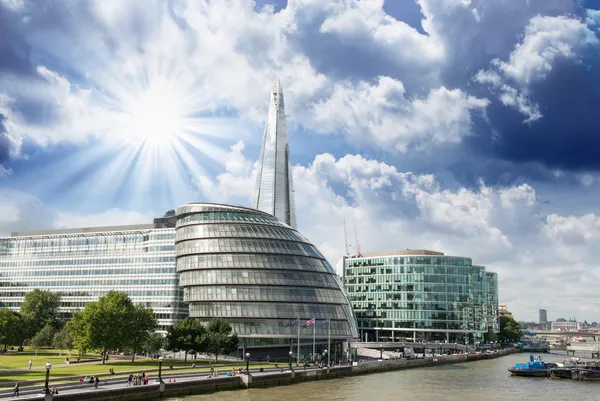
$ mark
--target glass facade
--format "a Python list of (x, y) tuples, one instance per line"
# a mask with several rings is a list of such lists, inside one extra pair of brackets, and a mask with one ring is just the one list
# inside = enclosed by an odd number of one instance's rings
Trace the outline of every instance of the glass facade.
[(257, 209), (269, 213), (288, 225), (295, 228), (296, 223), (292, 176), (286, 127), (286, 121), (283, 91), (281, 82), (277, 80), (272, 87), (269, 103), (268, 114), (265, 126), (253, 205)]
[(344, 259), (344, 285), (355, 314), (362, 340), (368, 341), (399, 339), (425, 341), (474, 342), (483, 341), (483, 336), (489, 329), (497, 331), (497, 318), (494, 312), (497, 308), (497, 274), (486, 272), (484, 266), (473, 266), (470, 258), (446, 256), (439, 252), (425, 251), (403, 251), (394, 253), (371, 256), (361, 256)]
[(86, 303), (93, 301), (113, 290), (124, 291), (135, 302), (152, 308), (158, 323), (158, 332), (166, 333), (167, 327), (188, 315), (188, 308), (183, 302), (183, 291), (179, 286), (176, 270), (175, 251), (175, 228), (156, 228), (151, 224), (140, 226), (54, 230), (29, 234), (17, 233), (8, 238), (0, 238), (0, 305), (18, 311), (26, 293), (35, 288), (62, 293), (60, 311), (67, 320), (75, 312), (82, 310)]
[[(312, 318), (316, 318), (315, 337), (321, 343), (330, 337), (334, 342), (358, 337), (355, 319), (339, 278), (320, 252), (297, 231), (268, 214), (254, 209), (217, 204), (188, 204), (180, 208), (177, 215), (176, 236), (177, 269), (184, 292), (184, 301), (190, 304), (190, 316), (207, 321), (216, 316), (227, 318), (236, 334), (241, 338), (241, 347), (275, 345), (288, 346), (298, 338), (298, 327)], [(312, 344), (313, 326), (300, 329), (301, 343)], [(298, 319), (301, 325), (293, 324)], [(322, 323), (329, 319), (329, 324)]]

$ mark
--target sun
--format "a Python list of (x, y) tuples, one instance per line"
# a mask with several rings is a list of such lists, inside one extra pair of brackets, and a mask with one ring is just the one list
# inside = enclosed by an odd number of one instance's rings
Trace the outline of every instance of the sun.
[(182, 132), (184, 123), (186, 119), (185, 108), (182, 102), (182, 97), (173, 84), (164, 79), (156, 79), (145, 89), (140, 92), (128, 107), (131, 120), (131, 126), (130, 131), (132, 138), (142, 140), (145, 144), (158, 145), (169, 143), (178, 136)]

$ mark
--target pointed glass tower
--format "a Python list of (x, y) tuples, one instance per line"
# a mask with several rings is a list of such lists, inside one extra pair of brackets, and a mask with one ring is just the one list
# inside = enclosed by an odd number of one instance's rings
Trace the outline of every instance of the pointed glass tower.
[(253, 206), (254, 208), (271, 214), (281, 221), (294, 228), (296, 227), (294, 196), (291, 167), (289, 156), (289, 147), (286, 129), (286, 121), (283, 92), (281, 83), (278, 78), (273, 85), (270, 97), (267, 120), (265, 126)]

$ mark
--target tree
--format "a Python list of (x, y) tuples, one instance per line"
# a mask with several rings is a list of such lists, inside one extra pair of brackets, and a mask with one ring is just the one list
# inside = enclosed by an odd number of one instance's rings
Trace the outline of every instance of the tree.
[(166, 338), (162, 335), (158, 333), (151, 333), (146, 339), (142, 345), (142, 350), (151, 354), (155, 353), (166, 347), (167, 343)]
[(128, 338), (128, 344), (132, 349), (132, 362), (135, 362), (135, 355), (141, 346), (149, 337), (156, 327), (156, 319), (154, 318), (152, 309), (146, 308), (142, 305), (133, 305), (129, 311), (128, 323), (129, 322), (126, 334)]
[(185, 362), (187, 362), (187, 357), (188, 353), (193, 353), (193, 354), (206, 351), (205, 335), (206, 331), (203, 325), (197, 320), (186, 318), (171, 326), (167, 335), (167, 349), (174, 352), (185, 351)]
[(217, 361), (219, 354), (229, 354), (238, 348), (239, 339), (236, 334), (232, 334), (232, 329), (228, 321), (218, 318), (214, 318), (208, 325), (206, 329), (205, 339), (207, 349), (210, 353), (215, 355), (215, 361)]
[(51, 292), (46, 290), (34, 289), (25, 295), (24, 300), (20, 309), (20, 313), (23, 321), (27, 328), (27, 338), (31, 338), (35, 335), (47, 325), (50, 325), (56, 329), (59, 328), (61, 323), (58, 309), (60, 305), (60, 294)]
[(19, 316), (14, 312), (6, 308), (2, 308), (0, 311), (0, 344), (3, 344), (5, 350), (9, 346), (7, 345), (21, 343), (21, 336), (23, 327), (22, 322)]
[(48, 347), (52, 346), (52, 342), (56, 331), (54, 327), (50, 324), (45, 325), (31, 340), (31, 344), (35, 349), (42, 347)]
[(53, 347), (60, 350), (66, 350), (70, 353), (73, 348), (73, 339), (71, 335), (71, 326), (66, 325), (63, 329), (55, 333), (52, 342)]
[(82, 312), (74, 314), (73, 318), (69, 324), (74, 341), (80, 350), (93, 348), (101, 350), (102, 356), (102, 362), (104, 365), (106, 359), (107, 351), (126, 347), (130, 343), (131, 339), (129, 332), (132, 323), (128, 320), (133, 316), (133, 312), (134, 307), (132, 302), (125, 293), (114, 291), (110, 291), (107, 295), (99, 298), (97, 302), (92, 302), (87, 304)]
[(486, 333), (484, 335), (484, 341), (485, 343), (494, 342), (498, 341), (498, 337), (496, 333), (492, 330), (491, 329)]
[(500, 332), (498, 336), (499, 340), (503, 342), (505, 341), (510, 342), (514, 342), (518, 341), (522, 338), (523, 334), (519, 325), (512, 316), (500, 316), (499, 320), (500, 326)]

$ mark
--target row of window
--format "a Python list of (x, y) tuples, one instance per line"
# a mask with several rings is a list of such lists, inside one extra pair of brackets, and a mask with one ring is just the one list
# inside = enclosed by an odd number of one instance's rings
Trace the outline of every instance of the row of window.
[(481, 327), (473, 322), (442, 321), (432, 320), (417, 320), (413, 321), (407, 320), (400, 321), (373, 319), (357, 319), (359, 329), (376, 328), (392, 328), (415, 329), (438, 330), (476, 330), (476, 326)]
[(36, 259), (31, 257), (26, 257), (0, 258), (0, 269), (6, 268), (25, 267), (41, 267), (52, 266), (61, 267), (80, 266), (97, 265), (101, 266), (108, 265), (140, 265), (140, 269), (150, 264), (160, 264), (175, 265), (175, 256), (173, 251), (171, 255), (155, 255), (141, 254), (137, 251), (126, 256), (116, 257), (110, 253), (105, 253), (104, 257), (76, 258), (75, 257), (67, 259), (68, 255), (61, 255), (54, 258)]
[(421, 283), (407, 283), (403, 284), (386, 284), (356, 285), (347, 285), (345, 290), (349, 293), (365, 293), (378, 292), (395, 293), (399, 292), (432, 293), (449, 293), (466, 294), (470, 292), (470, 287), (466, 284), (443, 284)]
[[(296, 338), (298, 331), (298, 325), (290, 326), (290, 320), (258, 319), (228, 319), (234, 333), (241, 337), (252, 335), (277, 335), (288, 336), (291, 338)], [(302, 339), (313, 339), (313, 330), (317, 339), (327, 339), (329, 334), (333, 337), (342, 337), (347, 338), (354, 337), (358, 337), (356, 330), (352, 330), (355, 326), (347, 321), (331, 321), (331, 327), (327, 324), (321, 324), (317, 321), (316, 325), (311, 325), (306, 327), (302, 327), (305, 322), (300, 321), (300, 335)], [(207, 318), (206, 322), (211, 321)]]
[[(352, 302), (353, 309), (356, 311), (361, 310), (427, 310), (450, 311), (479, 308), (483, 309), (484, 305), (474, 305), (470, 303), (438, 302), (438, 301), (412, 301), (408, 302)], [(492, 310), (492, 304), (487, 304), (485, 307), (489, 306)]]
[(199, 285), (247, 284), (248, 285), (270, 285), (293, 286), (339, 288), (338, 282), (334, 279), (334, 275), (321, 273), (301, 272), (266, 271), (262, 270), (230, 270), (215, 270), (193, 271), (182, 272), (180, 275), (180, 285), (183, 287)]
[(342, 290), (311, 288), (277, 287), (266, 287), (254, 286), (250, 287), (216, 286), (211, 287), (206, 286), (202, 287), (184, 287), (184, 302), (212, 301), (249, 301), (282, 302), (293, 303), (297, 302), (310, 303), (331, 303), (344, 304), (346, 301)]
[(396, 292), (392, 293), (388, 292), (384, 292), (380, 293), (348, 293), (348, 298), (352, 304), (357, 301), (392, 301), (390, 300), (399, 301), (424, 301), (447, 302), (470, 302), (470, 299), (468, 295), (464, 295), (448, 293), (432, 293), (410, 292)]
[(469, 279), (467, 276), (455, 275), (440, 275), (418, 274), (391, 274), (389, 275), (376, 275), (360, 277), (346, 277), (345, 280), (346, 285), (360, 284), (405, 283), (437, 283), (460, 284), (465, 285), (469, 284)]
[[(107, 268), (67, 269), (54, 266), (51, 270), (47, 269), (42, 270), (38, 269), (32, 270), (26, 269), (0, 269), (0, 274), (4, 275), (4, 279), (14, 280), (18, 278), (34, 277), (65, 276), (79, 277), (84, 276), (112, 276), (116, 275), (121, 276), (127, 275), (148, 276), (154, 276), (160, 274), (169, 274), (174, 276), (177, 272), (174, 264), (170, 267), (149, 267), (141, 265), (137, 267), (124, 266), (117, 268)], [(9, 273), (3, 273), (7, 271)]]
[(178, 228), (186, 225), (200, 223), (222, 223), (237, 222), (260, 223), (274, 225), (285, 226), (283, 223), (273, 217), (268, 216), (256, 213), (242, 212), (234, 212), (217, 211), (213, 212), (206, 212), (191, 214), (177, 219), (176, 227)]
[(306, 243), (286, 242), (273, 240), (243, 239), (204, 239), (202, 240), (193, 240), (178, 243), (176, 254), (178, 257), (184, 255), (221, 252), (228, 253), (234, 252), (247, 253), (263, 253), (299, 255), (318, 257), (323, 257), (314, 246)]
[(197, 255), (182, 256), (177, 259), (177, 268), (178, 272), (189, 270), (212, 268), (255, 268), (285, 270), (302, 270), (319, 272), (334, 273), (333, 269), (325, 260), (302, 256), (288, 256), (252, 254), (201, 254)]
[(108, 279), (101, 276), (78, 281), (77, 277), (58, 280), (48, 281), (35, 280), (30, 283), (28, 282), (22, 282), (16, 283), (12, 282), (0, 281), (0, 287), (13, 287), (17, 286), (28, 287), (26, 286), (35, 287), (80, 287), (85, 288), (91, 286), (91, 287), (106, 286), (112, 287), (121, 286), (145, 286), (168, 285), (177, 285), (178, 281), (177, 278), (158, 278), (154, 279), (146, 278), (116, 279), (117, 278)]
[[(401, 265), (399, 266), (367, 267), (354, 267), (345, 269), (345, 277), (360, 276), (372, 276), (379, 275), (402, 274), (410, 274), (451, 275), (459, 275), (473, 279), (477, 277), (472, 274), (472, 268), (461, 266), (435, 266), (413, 265)], [(479, 281), (483, 281), (482, 277)]]
[(263, 238), (268, 238), (304, 242), (308, 243), (308, 240), (301, 235), (296, 231), (285, 227), (248, 224), (243, 225), (239, 224), (216, 225), (210, 224), (205, 225), (197, 225), (182, 227), (177, 229), (176, 242), (183, 240), (198, 238)]
[[(141, 289), (133, 287), (134, 288), (120, 288), (119, 290), (127, 293), (130, 298), (139, 297), (147, 298), (152, 297), (168, 297), (179, 298), (181, 291), (179, 287), (174, 287), (170, 289), (161, 290), (155, 289)], [(93, 288), (84, 290), (76, 290), (69, 288), (61, 288), (54, 288), (53, 291), (60, 292), (62, 297), (66, 297), (70, 296), (75, 297), (89, 297), (96, 298), (107, 295), (109, 291), (115, 289), (111, 287), (102, 289)], [(0, 294), (0, 299), (7, 301), (11, 298), (23, 298), (27, 293), (31, 291), (30, 288), (22, 291), (12, 290), (3, 290)]]
[[(387, 265), (395, 266), (407, 264), (430, 265), (459, 266), (472, 266), (472, 262), (471, 258), (446, 256), (431, 256), (393, 256), (369, 258), (346, 259), (345, 264), (348, 267), (382, 266)], [(482, 268), (480, 265), (478, 268)]]
[(258, 302), (254, 303), (232, 302), (207, 302), (205, 303), (194, 303), (190, 305), (189, 309), (191, 317), (206, 318), (217, 316), (231, 318), (273, 318), (284, 319), (288, 318), (290, 322), (300, 318), (301, 322), (313, 318), (318, 320), (335, 319), (342, 320), (352, 318), (352, 313), (347, 305), (319, 304), (306, 304), (272, 303)]

